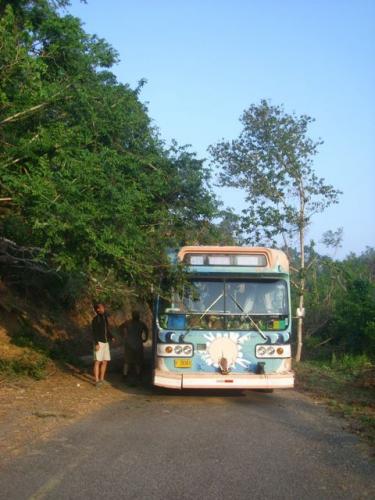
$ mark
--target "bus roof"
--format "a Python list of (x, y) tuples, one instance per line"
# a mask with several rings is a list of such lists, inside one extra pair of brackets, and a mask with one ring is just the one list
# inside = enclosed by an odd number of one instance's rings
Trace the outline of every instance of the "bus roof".
[(216, 256), (220, 255), (225, 256), (241, 256), (248, 255), (261, 256), (266, 264), (261, 266), (248, 264), (243, 265), (243, 267), (257, 267), (259, 271), (264, 270), (268, 271), (273, 270), (280, 272), (289, 273), (289, 263), (286, 254), (280, 250), (263, 247), (252, 247), (230, 246), (183, 246), (178, 253), (178, 258), (181, 262), (185, 260), (187, 255), (211, 255)]

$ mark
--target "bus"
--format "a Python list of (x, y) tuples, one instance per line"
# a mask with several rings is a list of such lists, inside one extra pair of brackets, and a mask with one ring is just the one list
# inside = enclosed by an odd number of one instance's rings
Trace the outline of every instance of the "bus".
[(294, 384), (294, 374), (292, 370), (290, 337), (291, 333), (291, 308), (288, 258), (283, 251), (261, 247), (212, 246), (186, 246), (179, 249), (177, 260), (185, 266), (187, 278), (180, 290), (168, 290), (157, 298), (155, 304), (153, 385), (174, 389), (216, 389), (220, 388), (239, 389), (271, 389), (292, 388)]

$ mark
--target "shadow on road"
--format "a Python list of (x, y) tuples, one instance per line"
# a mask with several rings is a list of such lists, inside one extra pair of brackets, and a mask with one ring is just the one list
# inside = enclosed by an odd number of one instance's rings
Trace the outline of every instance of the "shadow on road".
[[(232, 399), (238, 402), (242, 401), (243, 404), (259, 403), (272, 401), (273, 394), (268, 394), (264, 391), (253, 389), (255, 390), (206, 389), (186, 389), (180, 390), (157, 387), (152, 385), (152, 353), (151, 344), (145, 347), (145, 361), (141, 378), (136, 377), (135, 371), (130, 371), (128, 376), (125, 380), (122, 374), (123, 362), (123, 352), (121, 346), (111, 350), (111, 355), (112, 359), (109, 365), (107, 376), (107, 380), (112, 386), (128, 395), (148, 397), (179, 398), (203, 398), (210, 399), (221, 398), (227, 400)], [(89, 382), (93, 384), (91, 365), (91, 356), (85, 356), (86, 370), (75, 370), (75, 376), (83, 381)]]

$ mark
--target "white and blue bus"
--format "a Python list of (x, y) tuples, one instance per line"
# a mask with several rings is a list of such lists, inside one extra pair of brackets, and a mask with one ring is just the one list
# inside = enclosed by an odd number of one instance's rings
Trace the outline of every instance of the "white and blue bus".
[(291, 365), (291, 318), (289, 264), (286, 256), (282, 251), (268, 248), (223, 246), (185, 246), (178, 253), (178, 260), (185, 264), (188, 278), (182, 289), (178, 292), (172, 290), (157, 299), (155, 310), (153, 383), (157, 386), (177, 389), (194, 388), (268, 389), (281, 388), (290, 388), (294, 386), (294, 375)]

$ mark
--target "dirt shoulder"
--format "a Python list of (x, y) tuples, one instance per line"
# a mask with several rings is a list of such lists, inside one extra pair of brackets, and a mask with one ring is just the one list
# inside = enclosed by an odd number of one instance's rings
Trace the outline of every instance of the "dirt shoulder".
[(53, 433), (59, 429), (113, 402), (127, 398), (126, 387), (121, 383), (120, 374), (109, 374), (109, 384), (99, 388), (95, 387), (92, 377), (88, 370), (79, 370), (70, 366), (50, 363), (48, 367), (48, 374), (45, 379), (37, 381), (27, 377), (17, 378), (0, 378), (0, 442), (1, 456), (9, 459), (19, 454), (25, 446), (41, 439), (46, 440)]
[(369, 444), (375, 456), (375, 368), (373, 364), (361, 367), (335, 366), (328, 362), (302, 362), (294, 367), (296, 372), (296, 389), (308, 395), (328, 407), (331, 412), (342, 417), (346, 423), (348, 430), (356, 434)]

